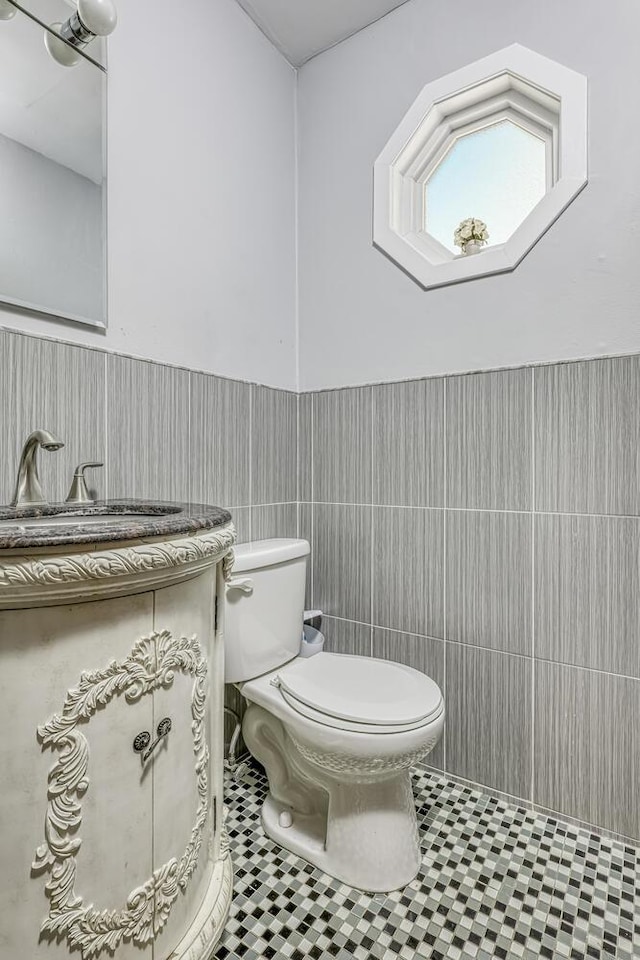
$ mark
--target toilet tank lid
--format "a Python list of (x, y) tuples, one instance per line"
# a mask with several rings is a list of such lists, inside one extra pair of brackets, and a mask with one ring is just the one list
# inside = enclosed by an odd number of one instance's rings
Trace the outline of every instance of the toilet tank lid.
[(299, 539), (270, 539), (240, 544), (234, 548), (235, 560), (232, 573), (239, 573), (275, 565), (309, 555), (310, 551), (309, 543), (305, 540)]

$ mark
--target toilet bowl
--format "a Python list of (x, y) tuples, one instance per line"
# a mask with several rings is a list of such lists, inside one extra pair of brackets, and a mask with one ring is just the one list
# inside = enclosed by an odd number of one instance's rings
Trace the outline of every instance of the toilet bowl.
[[(440, 739), (444, 725), (444, 704), (438, 685), (423, 673), (402, 664), (371, 658), (322, 652), (308, 659), (298, 657), (308, 543), (290, 540), (261, 542), (237, 548), (235, 570), (228, 588), (225, 632), (228, 682), (235, 682), (248, 703), (243, 723), (243, 735), (250, 752), (265, 766), (270, 788), (262, 810), (262, 825), (268, 836), (336, 878), (356, 888), (372, 892), (387, 892), (404, 886), (416, 877), (420, 863), (419, 837), (409, 768), (428, 754)], [(290, 615), (292, 603), (297, 617), (289, 623), (280, 606), (284, 605)]]

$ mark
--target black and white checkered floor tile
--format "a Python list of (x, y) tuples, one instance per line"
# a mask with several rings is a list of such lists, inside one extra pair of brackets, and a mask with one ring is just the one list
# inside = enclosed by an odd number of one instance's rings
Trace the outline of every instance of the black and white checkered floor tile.
[(640, 958), (640, 851), (512, 805), (423, 771), (415, 772), (414, 785), (422, 838), (423, 861), (418, 878), (404, 890), (387, 895), (364, 894), (343, 885), (266, 838), (260, 824), (260, 806), (267, 789), (265, 774), (254, 764), (239, 782), (227, 781), (228, 824), (235, 874), (232, 912), (216, 954), (217, 960), (265, 960), (287, 958), (294, 960), (394, 960), (400, 958), (503, 960), (581, 960), (585, 958)]

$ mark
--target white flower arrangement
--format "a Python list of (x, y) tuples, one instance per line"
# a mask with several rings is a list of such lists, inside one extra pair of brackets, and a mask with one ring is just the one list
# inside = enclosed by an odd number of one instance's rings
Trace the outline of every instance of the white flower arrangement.
[(474, 242), (484, 246), (487, 243), (489, 236), (486, 224), (481, 220), (474, 218), (469, 218), (462, 221), (454, 233), (454, 244), (460, 247), (464, 254), (467, 243)]

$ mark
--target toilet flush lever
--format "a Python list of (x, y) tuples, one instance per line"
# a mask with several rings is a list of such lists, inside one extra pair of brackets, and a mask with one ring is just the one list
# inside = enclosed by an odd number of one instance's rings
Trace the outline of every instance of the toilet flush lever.
[(253, 580), (250, 578), (236, 578), (238, 579), (233, 579), (227, 584), (226, 588), (227, 592), (235, 590), (239, 591), (247, 595), (253, 593)]

